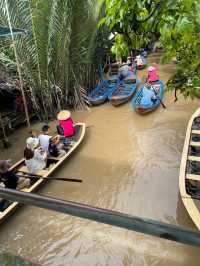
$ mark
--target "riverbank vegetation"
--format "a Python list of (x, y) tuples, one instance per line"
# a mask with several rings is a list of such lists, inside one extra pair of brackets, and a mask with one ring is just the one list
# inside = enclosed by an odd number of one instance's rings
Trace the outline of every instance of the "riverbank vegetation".
[[(77, 108), (85, 106), (86, 98), (86, 90), (94, 81), (94, 74), (93, 69), (96, 69), (101, 56), (98, 52), (99, 45), (98, 32), (98, 23), (101, 6), (97, 1), (67, 0), (50, 0), (46, 1), (38, 0), (27, 1), (21, 0), (14, 1), (10, 0), (3, 0), (0, 4), (0, 25), (8, 26), (8, 16), (6, 10), (6, 6), (8, 9), (12, 27), (25, 29), (27, 33), (21, 36), (15, 37), (15, 42), (20, 65), (23, 75), (24, 86), (29, 90), (32, 96), (32, 103), (37, 113), (44, 118), (55, 115), (56, 112), (67, 103)], [(0, 55), (0, 63), (2, 68), (9, 72), (16, 72), (16, 65), (11, 38), (3, 38), (0, 43), (1, 50)]]

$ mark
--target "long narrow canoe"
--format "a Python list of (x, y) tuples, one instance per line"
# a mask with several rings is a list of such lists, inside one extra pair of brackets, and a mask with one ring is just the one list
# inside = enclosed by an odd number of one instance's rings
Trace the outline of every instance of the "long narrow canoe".
[(89, 102), (93, 105), (99, 105), (103, 103), (108, 99), (108, 95), (114, 91), (119, 83), (119, 80), (117, 76), (115, 75), (111, 76), (110, 76), (108, 80), (104, 80), (89, 94), (88, 98)]
[[(59, 157), (49, 157), (48, 160), (48, 165), (49, 165), (48, 169), (40, 170), (37, 174), (46, 178), (55, 172), (60, 165), (64, 164), (65, 160), (76, 150), (82, 141), (84, 137), (85, 133), (85, 123), (77, 123), (75, 126), (75, 133), (73, 137), (72, 136), (73, 143), (68, 151), (65, 156)], [(2, 212), (0, 212), (0, 223), (4, 221), (19, 205), (19, 203), (15, 202), (14, 202), (9, 205), (7, 209), (6, 209)], [(25, 165), (25, 161), (23, 158), (9, 169), (16, 173), (25, 172), (29, 173)], [(42, 179), (37, 179), (29, 188), (23, 189), (23, 191), (28, 192), (32, 192), (39, 188), (46, 180)]]
[(137, 78), (137, 77), (133, 75), (126, 78), (118, 85), (117, 89), (114, 90), (108, 97), (112, 105), (117, 106), (122, 104), (130, 100), (133, 96), (140, 82)]
[[(149, 94), (144, 84), (138, 91), (134, 97), (132, 101), (132, 105), (135, 110), (136, 111), (141, 114), (145, 114), (154, 110), (161, 104), (160, 100), (162, 100), (164, 95), (164, 84), (161, 80), (157, 80), (159, 81), (153, 83), (152, 86), (153, 91), (155, 94), (155, 100), (152, 100), (150, 96), (148, 96)], [(145, 102), (144, 100), (145, 98)]]
[(200, 230), (200, 108), (195, 112), (190, 119), (188, 123), (186, 134), (182, 155), (180, 167), (179, 180), (179, 188), (182, 201), (189, 215), (198, 229)]

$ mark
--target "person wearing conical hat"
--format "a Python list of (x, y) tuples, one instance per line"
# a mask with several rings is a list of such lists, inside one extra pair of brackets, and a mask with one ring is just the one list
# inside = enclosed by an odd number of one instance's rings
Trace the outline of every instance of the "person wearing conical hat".
[(152, 66), (151, 65), (148, 69), (148, 81), (150, 82), (154, 82), (158, 80), (159, 80), (159, 76), (158, 76), (156, 67)]
[(59, 126), (57, 128), (59, 132), (57, 133), (61, 134), (59, 133), (62, 131), (63, 134), (60, 135), (63, 135), (66, 137), (70, 137), (74, 135), (75, 131), (74, 125), (73, 124), (73, 120), (72, 120), (70, 111), (66, 110), (63, 110), (58, 113), (57, 118), (59, 122)]

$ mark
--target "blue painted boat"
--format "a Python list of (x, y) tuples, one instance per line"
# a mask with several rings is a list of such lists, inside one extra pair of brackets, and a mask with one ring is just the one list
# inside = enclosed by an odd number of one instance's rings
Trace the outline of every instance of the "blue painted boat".
[(145, 83), (140, 90), (138, 90), (132, 101), (132, 105), (135, 110), (136, 111), (141, 114), (144, 114), (152, 111), (156, 109), (160, 104), (160, 100), (162, 100), (164, 95), (164, 83), (160, 80), (157, 81), (151, 84), (151, 88), (147, 88)]
[(102, 80), (89, 95), (88, 98), (89, 102), (93, 105), (98, 105), (103, 103), (108, 99), (108, 95), (114, 91), (118, 85), (119, 84), (119, 80), (117, 76), (115, 75), (111, 76), (110, 76), (108, 80)]
[(127, 77), (122, 81), (120, 83), (117, 87), (108, 97), (112, 105), (117, 106), (122, 104), (130, 100), (133, 96), (137, 88), (137, 87), (140, 83), (140, 82), (135, 75), (132, 75)]

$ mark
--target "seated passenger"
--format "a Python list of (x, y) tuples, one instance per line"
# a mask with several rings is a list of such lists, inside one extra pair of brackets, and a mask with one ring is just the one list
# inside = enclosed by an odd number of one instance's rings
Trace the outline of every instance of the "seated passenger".
[(1, 160), (0, 163), (0, 179), (3, 183), (6, 188), (13, 189), (21, 189), (30, 185), (30, 179), (28, 178), (22, 177), (22, 178), (17, 176), (16, 174), (9, 170), (9, 169), (11, 166), (11, 160)]
[(143, 65), (144, 63), (142, 58), (139, 54), (138, 56), (136, 56), (135, 62), (137, 66)]
[(71, 117), (71, 113), (70, 112), (66, 110), (63, 110), (58, 113), (57, 118), (59, 121), (59, 126), (57, 127), (58, 133), (59, 134), (64, 136), (65, 137), (70, 137), (74, 135), (75, 131), (75, 129), (73, 125), (73, 121)]
[(157, 99), (156, 95), (153, 89), (152, 89), (150, 84), (147, 84), (147, 85), (143, 87), (143, 96), (141, 100), (141, 105), (148, 105), (152, 102), (153, 103), (155, 103)]
[(158, 80), (159, 80), (159, 76), (157, 74), (157, 69), (155, 67), (151, 66), (148, 68), (148, 79), (147, 77), (149, 83), (150, 82), (154, 82)]
[(25, 163), (30, 173), (36, 173), (46, 167), (47, 159), (47, 152), (40, 147), (39, 146), (39, 140), (36, 138), (29, 137), (26, 142), (27, 145), (24, 151), (24, 153)]
[(49, 146), (49, 141), (51, 137), (50, 135), (49, 137), (50, 127), (48, 125), (44, 125), (42, 128), (42, 134), (39, 135), (38, 140), (39, 138), (39, 142), (41, 146), (41, 147), (43, 150), (44, 151), (48, 154)]
[(66, 153), (64, 149), (64, 144), (60, 143), (60, 140), (57, 136), (56, 138), (50, 139), (49, 146), (49, 154), (54, 157), (62, 156), (66, 155)]

